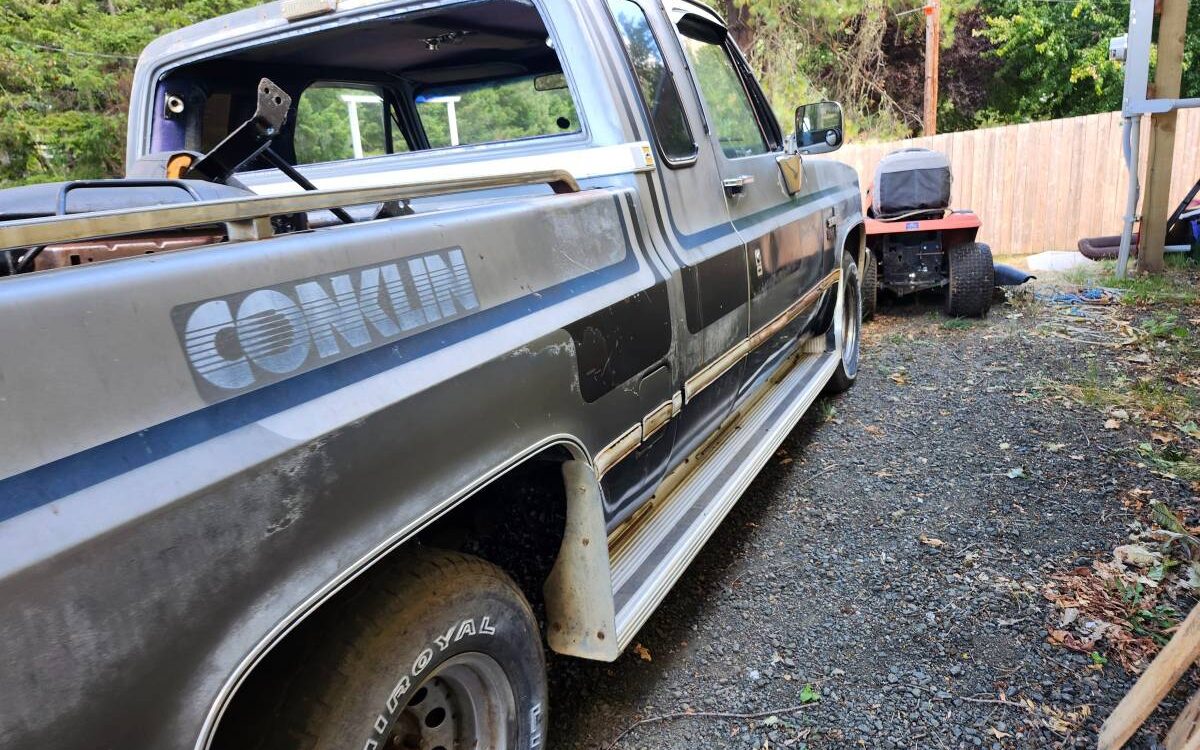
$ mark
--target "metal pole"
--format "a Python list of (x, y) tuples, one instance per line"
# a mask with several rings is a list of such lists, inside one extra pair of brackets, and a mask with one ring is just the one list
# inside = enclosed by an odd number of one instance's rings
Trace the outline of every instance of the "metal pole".
[(348, 115), (351, 134), (351, 142), (353, 155), (355, 159), (360, 159), (364, 156), (361, 136), (360, 125), (358, 116), (357, 103), (354, 99), (346, 98), (345, 100), (348, 111)]
[(1141, 115), (1137, 114), (1124, 119), (1124, 136), (1125, 154), (1129, 178), (1126, 208), (1117, 265), (1117, 277), (1122, 279), (1126, 277), (1132, 242), (1133, 227), (1137, 217), (1137, 207), (1140, 190), (1138, 172)]
[(450, 145), (455, 146), (459, 145), (459, 136), (456, 112), (456, 99), (449, 99), (446, 103), (449, 129)]

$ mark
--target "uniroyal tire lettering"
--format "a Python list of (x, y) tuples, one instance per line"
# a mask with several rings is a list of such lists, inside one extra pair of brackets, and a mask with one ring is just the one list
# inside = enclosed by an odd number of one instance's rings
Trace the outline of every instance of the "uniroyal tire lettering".
[(389, 713), (394, 714), (398, 710), (400, 697), (407, 693), (411, 685), (410, 678), (405, 674), (398, 682), (389, 697), (387, 703), (387, 708)]
[[(376, 732), (382, 733), (381, 725), (385, 727), (401, 708), (401, 700), (414, 684), (414, 680), (433, 662), (435, 654), (445, 652), (452, 644), (470, 636), (483, 635), (492, 636), (497, 632), (490, 616), (483, 616), (476, 624), (476, 618), (468, 618), (451, 624), (444, 634), (435, 636), (433, 646), (437, 647), (436, 653), (432, 646), (426, 647), (419, 652), (410, 669), (410, 674), (403, 675), (398, 681), (386, 700), (386, 714), (381, 714), (375, 725)], [(370, 740), (367, 747), (374, 746)]]
[(430, 649), (425, 647), (418, 655), (413, 664), (411, 672), (414, 677), (420, 674), (429, 664), (433, 660), (434, 652)]
[(536, 750), (542, 747), (541, 722), (541, 715), (542, 711), (540, 703), (535, 703), (530, 710), (530, 725), (531, 729), (530, 744), (530, 750)]

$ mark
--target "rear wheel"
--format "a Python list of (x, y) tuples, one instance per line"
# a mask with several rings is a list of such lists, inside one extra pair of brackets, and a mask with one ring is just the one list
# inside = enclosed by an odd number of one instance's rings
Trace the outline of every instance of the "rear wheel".
[(955, 317), (985, 317), (992, 302), (994, 286), (994, 268), (990, 248), (982, 243), (969, 243), (948, 248), (949, 279), (946, 302), (946, 313)]
[(872, 251), (868, 248), (865, 254), (865, 262), (862, 271), (862, 318), (864, 322), (871, 319), (876, 311), (878, 291), (878, 264)]
[(538, 748), (544, 746), (546, 691), (544, 659), (538, 627), (530, 607), (511, 579), (502, 570), (480, 559), (456, 553), (426, 550), (390, 575), (376, 575), (337, 621), (324, 629), (311, 656), (293, 675), (280, 711), (260, 747), (276, 750), (332, 750), (336, 748), (408, 748), (426, 750), (465, 748)]
[(863, 301), (862, 289), (857, 265), (850, 253), (843, 256), (842, 273), (842, 280), (839, 287), (841, 305), (834, 322), (834, 336), (840, 356), (838, 367), (825, 388), (826, 393), (841, 393), (852, 387), (856, 379), (859, 360), (859, 337), (862, 319)]

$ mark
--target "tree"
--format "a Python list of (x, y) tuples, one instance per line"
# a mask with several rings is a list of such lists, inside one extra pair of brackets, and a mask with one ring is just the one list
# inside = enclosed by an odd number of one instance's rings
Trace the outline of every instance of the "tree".
[(114, 176), (121, 173), (126, 127), (126, 109), (136, 56), (149, 41), (164, 32), (257, 3), (253, 0), (6, 0), (0, 7), (0, 112), (0, 186), (58, 179)]
[[(1125, 33), (1128, 21), (1128, 4), (1109, 0), (1079, 0), (1075, 2), (1038, 2), (1031, 0), (984, 0), (981, 4), (987, 25), (975, 32), (995, 46), (994, 55), (999, 61), (983, 121), (1018, 122), (1081, 115), (1120, 109), (1124, 76), (1121, 64), (1108, 60), (1109, 38)], [(1189, 29), (1184, 58), (1183, 97), (1200, 97), (1200, 30), (1200, 0), (1191, 0), (1189, 7)]]

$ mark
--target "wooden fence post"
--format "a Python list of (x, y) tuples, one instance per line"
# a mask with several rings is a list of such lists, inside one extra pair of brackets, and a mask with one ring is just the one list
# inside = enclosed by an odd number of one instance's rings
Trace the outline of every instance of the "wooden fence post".
[[(1171, 209), (1170, 194), (1176, 128), (1178, 113), (1174, 110), (1167, 113), (1152, 115), (1149, 142), (1145, 199), (1142, 208), (1138, 254), (1138, 271), (1144, 273), (1162, 272), (1166, 224)], [(1189, 0), (1162, 0), (1162, 13), (1159, 20), (1157, 65), (1153, 85), (1153, 98), (1176, 98), (1180, 97), (1182, 58), (1184, 46)]]

